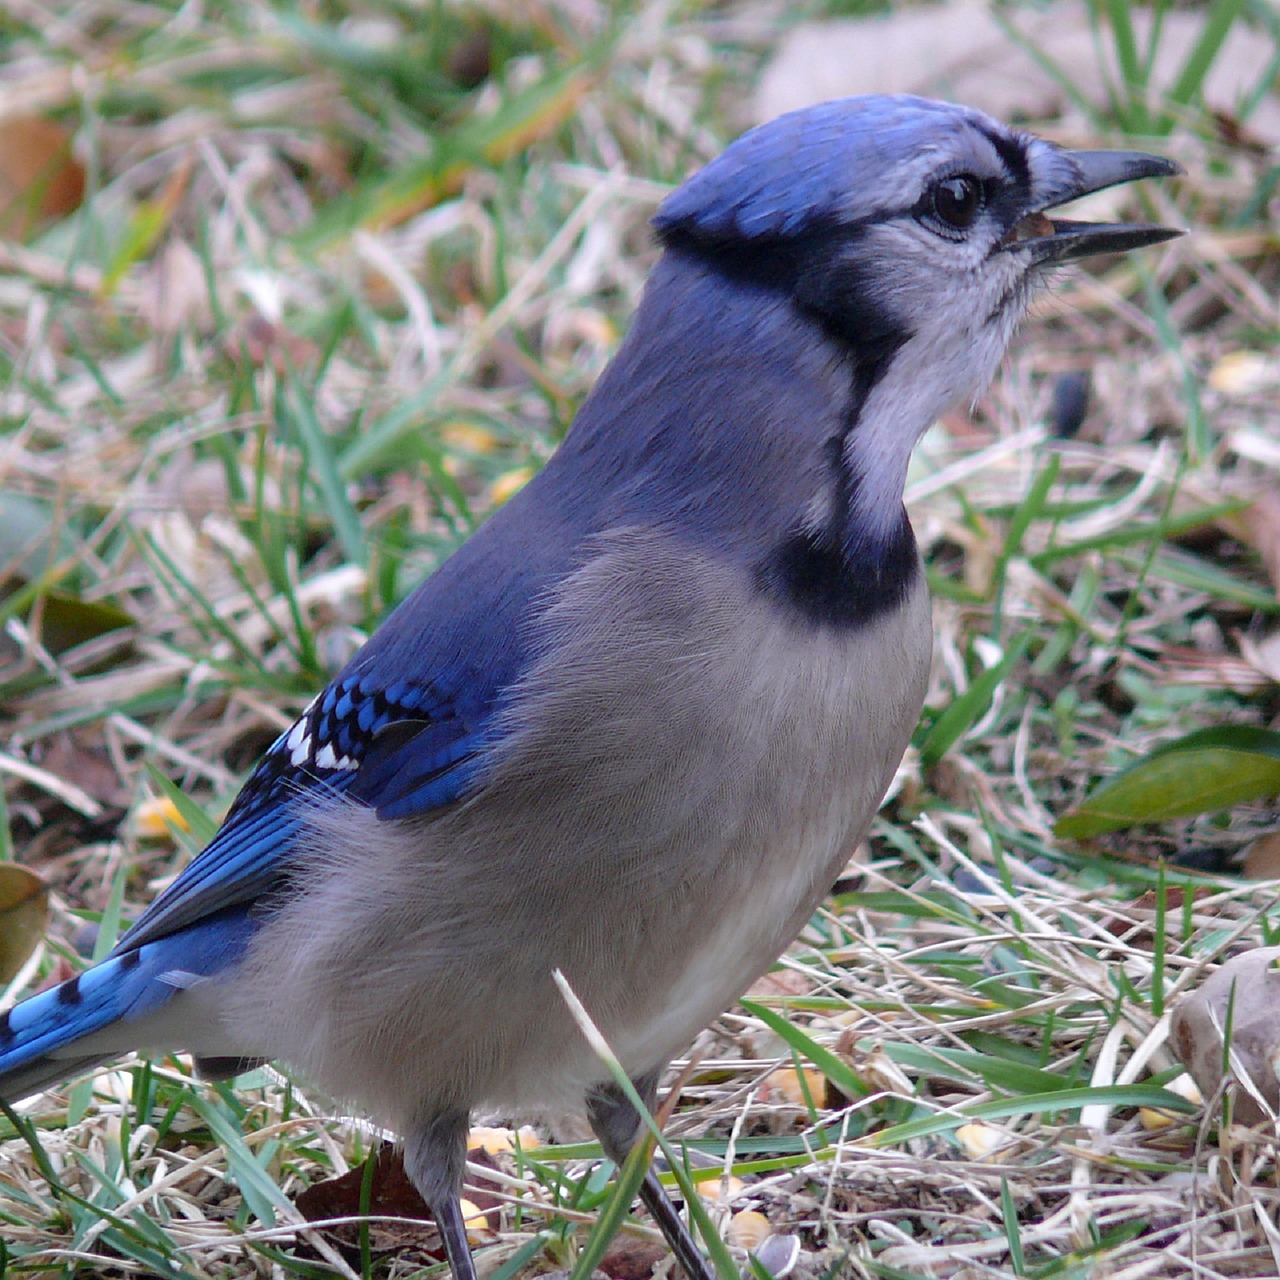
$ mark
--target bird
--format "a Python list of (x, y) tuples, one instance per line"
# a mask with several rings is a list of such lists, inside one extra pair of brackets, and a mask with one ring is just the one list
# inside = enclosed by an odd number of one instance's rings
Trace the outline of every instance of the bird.
[[(410, 594), (259, 761), (209, 844), (148, 907), (100, 964), (0, 1014), (0, 1097), (10, 1104), (136, 1049), (189, 1051), (202, 1075), (228, 1079), (253, 1064), (276, 1059), (399, 1133), (406, 1172), (434, 1214), (454, 1280), (476, 1280), (459, 1203), (472, 1110), (584, 1109), (606, 1155), (620, 1162), (637, 1141), (642, 1118), (575, 1020), (555, 979), (561, 974), (651, 1110), (666, 1066), (764, 972), (800, 931), (864, 837), (904, 753), (924, 701), (933, 645), (929, 592), (903, 496), (909, 456), (939, 415), (981, 393), (1048, 270), (1074, 259), (1152, 246), (1181, 232), (1162, 226), (1051, 218), (1058, 206), (1107, 186), (1182, 172), (1171, 160), (1135, 151), (1067, 149), (965, 106), (908, 96), (861, 96), (806, 107), (749, 130), (665, 197), (651, 220), (660, 249), (628, 333), (546, 465)], [(651, 1169), (639, 1193), (690, 1280), (713, 1280), (710, 1264)]]

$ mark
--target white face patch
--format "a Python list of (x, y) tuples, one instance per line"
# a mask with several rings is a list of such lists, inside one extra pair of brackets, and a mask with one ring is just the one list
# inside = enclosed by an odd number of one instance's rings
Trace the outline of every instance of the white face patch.
[(870, 391), (846, 446), (847, 460), (858, 481), (852, 522), (875, 538), (885, 536), (898, 523), (909, 458), (922, 433), (948, 408), (980, 393), (993, 376), (1032, 292), (1025, 266), (1007, 253), (990, 254), (990, 243), (949, 243), (912, 222), (877, 227), (863, 250), (895, 264), (877, 301), (908, 335)]

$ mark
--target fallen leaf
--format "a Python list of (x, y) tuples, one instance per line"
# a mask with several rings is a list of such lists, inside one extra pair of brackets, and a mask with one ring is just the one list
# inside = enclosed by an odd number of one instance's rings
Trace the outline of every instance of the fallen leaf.
[(54, 735), (45, 741), (38, 763), (44, 770), (111, 808), (125, 809), (131, 797), (131, 788), (120, 776), (110, 754), (93, 733), (82, 729), (70, 729)]
[(739, 1178), (731, 1175), (697, 1181), (696, 1187), (700, 1198), (706, 1201), (731, 1201), (745, 1189), (745, 1183)]
[(1250, 844), (1243, 858), (1242, 872), (1245, 878), (1251, 880), (1263, 880), (1280, 879), (1280, 830), (1265, 834)]
[(755, 981), (747, 991), (748, 998), (757, 999), (776, 997), (802, 997), (812, 993), (815, 985), (813, 979), (802, 973), (790, 968), (780, 968), (763, 975)]
[(725, 1233), (728, 1244), (751, 1251), (758, 1249), (770, 1235), (772, 1231), (771, 1225), (765, 1215), (755, 1210), (743, 1210), (734, 1214), (727, 1225)]
[(1234, 396), (1253, 394), (1263, 390), (1275, 379), (1277, 371), (1273, 360), (1261, 351), (1245, 350), (1230, 351), (1219, 358), (1208, 373), (1206, 383), (1215, 391)]
[[(1280, 1102), (1280, 1083), (1277, 1076), (1280, 1054), (1280, 947), (1255, 948), (1226, 961), (1197, 989), (1184, 996), (1172, 1010), (1169, 1041), (1175, 1053), (1190, 1072), (1203, 1097), (1214, 1098), (1225, 1077), (1237, 1086), (1232, 1114), (1236, 1123), (1273, 1125)], [(1224, 1029), (1231, 1028), (1230, 1053), (1224, 1053)]]
[(495, 1211), (491, 1216), (483, 1210), (472, 1200), (463, 1196), (459, 1201), (459, 1207), (468, 1241), (473, 1245), (479, 1245), (493, 1238), (497, 1229), (498, 1215)]
[(44, 222), (66, 216), (80, 205), (84, 192), (85, 178), (84, 169), (72, 153), (72, 134), (63, 125), (40, 116), (6, 118), (0, 133), (0, 238), (25, 240)]
[(1280, 733), (1250, 726), (1231, 725), (1194, 732), (1151, 753), (1127, 770), (1097, 787), (1088, 797), (1056, 822), (1053, 832), (1062, 838), (1086, 839), (1113, 830), (1201, 814), (1280, 794)]
[(524, 1126), (517, 1132), (508, 1128), (478, 1126), (471, 1129), (468, 1136), (468, 1151), (482, 1151), (491, 1156), (500, 1156), (514, 1152), (518, 1138), (520, 1147), (526, 1152), (540, 1146), (540, 1140), (532, 1127)]
[(149, 797), (139, 804), (134, 815), (134, 829), (139, 838), (151, 840), (171, 839), (176, 830), (189, 831), (190, 827), (173, 800), (167, 797)]
[[(380, 1224), (376, 1227), (379, 1250), (399, 1249), (408, 1244), (437, 1260), (444, 1257), (443, 1246), (434, 1230), (434, 1219), (430, 1209), (408, 1177), (400, 1151), (388, 1142), (371, 1157), (374, 1163), (368, 1203), (369, 1215), (413, 1219), (432, 1225), (432, 1233), (401, 1224)], [(362, 1165), (343, 1175), (317, 1183), (296, 1195), (295, 1203), (300, 1213), (309, 1221), (360, 1216), (366, 1167)], [(501, 1197), (495, 1193), (497, 1184), (488, 1184), (469, 1170), (465, 1192), (464, 1213), (468, 1236), (474, 1243), (490, 1238), (500, 1225)], [(353, 1224), (324, 1229), (346, 1251), (358, 1247), (358, 1227)], [(482, 1148), (469, 1146), (468, 1162), (498, 1169), (498, 1162)]]
[(534, 473), (532, 467), (521, 467), (505, 472), (497, 477), (490, 488), (490, 501), (493, 506), (500, 506), (514, 496), (532, 477)]
[(1266, 568), (1273, 588), (1280, 594), (1280, 493), (1267, 489), (1258, 495), (1249, 505), (1222, 518), (1218, 522), (1225, 531), (1258, 552)]
[[(375, 1162), (369, 1198), (369, 1213), (433, 1221), (429, 1208), (409, 1179), (399, 1152), (385, 1143), (372, 1158)], [(317, 1183), (301, 1191), (295, 1199), (296, 1206), (308, 1222), (360, 1214), (365, 1169), (362, 1165), (341, 1176)]]
[(955, 1137), (968, 1158), (974, 1160), (990, 1160), (997, 1156), (1001, 1149), (1010, 1145), (1010, 1136), (999, 1128), (980, 1122), (972, 1122), (960, 1126), (955, 1132)]
[(27, 868), (14, 863), (0, 863), (0, 984), (10, 982), (19, 972), (45, 933), (49, 917), (49, 888), (38, 875)]
[(667, 1258), (669, 1252), (664, 1242), (627, 1234), (622, 1234), (615, 1238), (596, 1268), (597, 1272), (602, 1272), (613, 1280), (650, 1280), (656, 1267)]
[(447, 448), (475, 454), (490, 454), (495, 452), (500, 442), (497, 433), (490, 428), (479, 424), (465, 421), (458, 421), (444, 425), (440, 430), (441, 441)]
[[(1145, 1107), (1139, 1108), (1138, 1115), (1139, 1123), (1146, 1132), (1158, 1132), (1178, 1124), (1185, 1124), (1185, 1117), (1176, 1117), (1165, 1111)], [(1185, 1072), (1167, 1083), (1164, 1087), (1196, 1106), (1204, 1105), (1200, 1090), (1192, 1076)]]
[(805, 1068), (803, 1076), (793, 1067), (784, 1067), (771, 1072), (762, 1083), (762, 1096), (774, 1102), (784, 1102), (797, 1107), (823, 1107), (826, 1095), (826, 1079), (822, 1072), (812, 1068)]

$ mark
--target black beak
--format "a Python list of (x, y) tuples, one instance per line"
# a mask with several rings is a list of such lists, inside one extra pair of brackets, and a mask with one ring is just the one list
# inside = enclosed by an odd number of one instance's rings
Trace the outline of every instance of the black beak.
[[(1002, 247), (1025, 251), (1035, 265), (1051, 265), (1096, 254), (1117, 253), (1156, 244), (1183, 234), (1180, 229), (1142, 224), (1109, 224), (1051, 219), (1039, 210), (1023, 216), (1007, 235)], [(1183, 172), (1182, 167), (1171, 160), (1139, 152), (1088, 150), (1064, 152), (1077, 172), (1055, 192), (1047, 208), (1052, 208), (1110, 186), (1146, 178), (1174, 176)]]

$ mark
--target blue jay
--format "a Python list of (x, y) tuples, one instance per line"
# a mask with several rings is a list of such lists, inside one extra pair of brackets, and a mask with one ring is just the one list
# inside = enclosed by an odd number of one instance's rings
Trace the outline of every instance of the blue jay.
[[(561, 971), (650, 1105), (666, 1063), (764, 971), (803, 926), (867, 830), (918, 719), (931, 656), (930, 604), (902, 493), (910, 450), (937, 416), (987, 384), (1044, 270), (1070, 259), (1154, 244), (1178, 233), (1162, 227), (1052, 220), (1045, 211), (1104, 186), (1180, 171), (1171, 161), (1133, 152), (1065, 150), (960, 106), (906, 97), (860, 97), (797, 111), (747, 133), (665, 199), (653, 221), (663, 248), (627, 338), (544, 470), (406, 599), (258, 764), (215, 837), (96, 967), (0, 1015), (0, 1096), (13, 1101), (138, 1047), (187, 1050), (214, 1077), (277, 1057), (399, 1131), (408, 1173), (436, 1215), (455, 1280), (475, 1280), (458, 1202), (472, 1107), (584, 1106), (607, 1154), (620, 1160), (637, 1139), (639, 1118), (576, 1026), (552, 978)], [(709, 1280), (709, 1267), (652, 1173), (641, 1194), (690, 1277)]]

